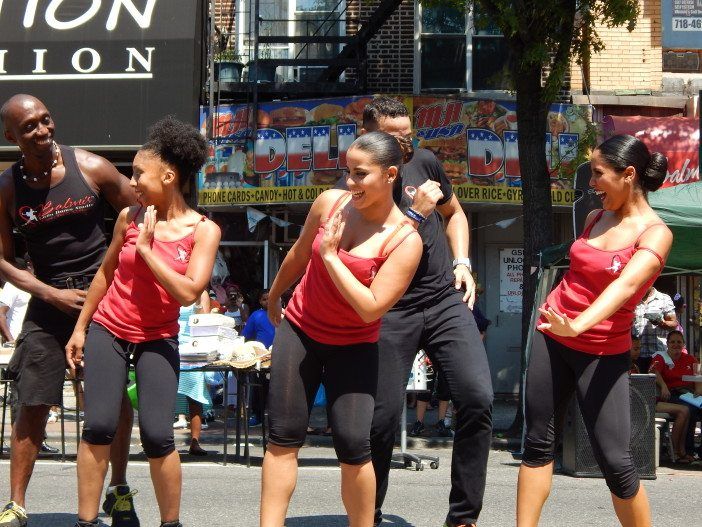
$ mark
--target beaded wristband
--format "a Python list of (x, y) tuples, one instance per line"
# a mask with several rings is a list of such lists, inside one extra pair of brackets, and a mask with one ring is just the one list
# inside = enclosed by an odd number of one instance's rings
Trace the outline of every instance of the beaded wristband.
[(408, 208), (405, 212), (406, 216), (420, 224), (426, 220), (427, 218), (420, 213), (411, 208)]

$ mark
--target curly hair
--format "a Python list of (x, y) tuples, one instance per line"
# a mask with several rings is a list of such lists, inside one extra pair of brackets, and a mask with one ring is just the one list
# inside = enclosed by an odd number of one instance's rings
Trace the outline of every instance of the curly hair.
[(206, 161), (208, 148), (206, 140), (196, 128), (169, 115), (157, 122), (150, 128), (146, 143), (142, 146), (142, 150), (152, 152), (177, 170), (180, 184), (182, 188), (190, 178), (195, 177)]
[(381, 119), (384, 118), (409, 117), (409, 112), (405, 104), (395, 98), (386, 96), (380, 96), (373, 99), (370, 103), (365, 106), (363, 113), (363, 126), (367, 131), (376, 130)]

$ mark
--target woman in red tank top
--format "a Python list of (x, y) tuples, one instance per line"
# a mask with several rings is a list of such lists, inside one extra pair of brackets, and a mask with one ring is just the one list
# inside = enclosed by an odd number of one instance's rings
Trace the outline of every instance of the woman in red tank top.
[[(328, 190), (315, 199), (299, 238), (286, 257), (269, 292), (269, 317), (277, 327), (274, 343), (269, 398), (270, 437), (263, 465), (260, 526), (279, 527), (284, 524), (289, 501), (296, 483), (298, 451), (304, 442), (310, 410), (320, 382), (326, 386), (328, 412), (336, 453), (341, 465), (343, 501), (347, 509), (350, 527), (367, 527), (373, 524), (375, 496), (375, 477), (370, 457), (370, 432), (377, 381), (377, 343), (381, 318), (403, 294), (416, 271), (422, 252), (422, 240), (393, 201), (392, 191), (402, 160), (402, 151), (395, 137), (382, 132), (371, 132), (359, 137), (347, 151), (348, 191)], [(282, 318), (280, 296), (301, 277)]]
[[(139, 387), (139, 420), (141, 440), (149, 462), (163, 527), (182, 527), (179, 521), (181, 482), (180, 460), (174, 445), (172, 424), (178, 384), (179, 358), (177, 342), (179, 307), (193, 304), (208, 285), (220, 238), (220, 228), (190, 208), (181, 191), (203, 166), (207, 153), (206, 141), (194, 127), (169, 117), (151, 127), (147, 142), (135, 155), (131, 183), (141, 205), (122, 210), (117, 220), (112, 241), (89, 290), (72, 336), (66, 347), (67, 360), (71, 370), (84, 363), (85, 421), (77, 462), (79, 496), (78, 527), (96, 526), (99, 503), (130, 365), (134, 366)], [(131, 494), (117, 496), (119, 501), (131, 500)]]
[(667, 160), (660, 153), (650, 153), (642, 142), (630, 136), (620, 135), (605, 141), (593, 153), (590, 161), (592, 172), (590, 185), (602, 201), (603, 210), (590, 213), (584, 234), (573, 243), (570, 253), (570, 268), (542, 307), (529, 363), (525, 392), (526, 439), (519, 475), (517, 503), (517, 527), (535, 527), (551, 488), (556, 415), (560, 414), (575, 390), (598, 465), (605, 477), (617, 516), (622, 525), (629, 527), (651, 526), (650, 509), (645, 491), (639, 482), (630, 453), (629, 354), (634, 308), (661, 271), (672, 244), (672, 235), (647, 202), (647, 192), (658, 190), (666, 176)]

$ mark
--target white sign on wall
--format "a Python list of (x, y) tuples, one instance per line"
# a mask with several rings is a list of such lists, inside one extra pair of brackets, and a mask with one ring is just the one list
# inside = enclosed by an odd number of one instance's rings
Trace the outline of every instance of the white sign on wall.
[(500, 301), (499, 308), (500, 312), (517, 313), (522, 313), (523, 264), (523, 248), (512, 248), (510, 249), (500, 249)]

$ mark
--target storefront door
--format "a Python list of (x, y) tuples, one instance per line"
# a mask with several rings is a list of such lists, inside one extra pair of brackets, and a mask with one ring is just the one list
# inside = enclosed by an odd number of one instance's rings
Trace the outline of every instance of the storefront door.
[(480, 302), (485, 308), (485, 315), (493, 323), (488, 327), (485, 343), (492, 376), (494, 393), (517, 393), (519, 384), (520, 362), (521, 323), (522, 281), (522, 248), (515, 244), (497, 244), (485, 243), (485, 283), (484, 302)]

